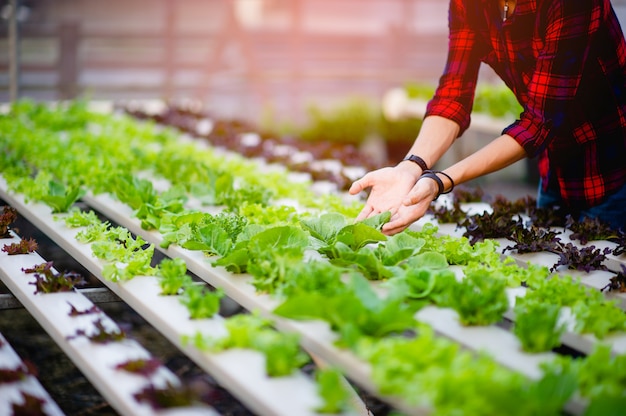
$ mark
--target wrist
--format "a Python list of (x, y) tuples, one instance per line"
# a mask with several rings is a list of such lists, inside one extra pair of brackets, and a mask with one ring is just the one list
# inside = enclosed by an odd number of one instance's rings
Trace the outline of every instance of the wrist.
[(408, 161), (401, 161), (393, 168), (398, 170), (404, 174), (411, 175), (415, 183), (419, 179), (423, 172), (420, 167), (413, 163)]
[[(428, 170), (424, 170), (418, 180), (425, 178), (430, 179), (436, 183), (437, 187), (436, 195), (433, 200), (436, 200), (440, 195), (449, 193), (453, 191), (455, 185), (454, 181), (451, 176), (446, 173), (442, 171)], [(449, 183), (444, 183), (443, 177)]]
[(420, 167), (422, 171), (428, 170), (429, 168), (427, 163), (424, 159), (419, 156), (412, 154), (409, 155), (403, 159), (403, 163), (405, 161), (409, 161), (414, 163)]
[(428, 170), (428, 165), (421, 157), (411, 154), (397, 164), (396, 167), (401, 169), (410, 173), (414, 176), (416, 181), (417, 181), (424, 171)]

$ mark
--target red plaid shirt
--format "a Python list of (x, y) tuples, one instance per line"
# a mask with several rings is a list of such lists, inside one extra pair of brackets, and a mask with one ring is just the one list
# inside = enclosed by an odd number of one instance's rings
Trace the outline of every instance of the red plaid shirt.
[(504, 23), (496, 0), (450, 0), (449, 23), (449, 49), (447, 63), (436, 92), (427, 109), (427, 115), (439, 115), (455, 121), (461, 126), (461, 133), (468, 127), (480, 62), (490, 65), (513, 92), (524, 108), (518, 120), (503, 130), (521, 144), (529, 157), (539, 156), (539, 170), (544, 186), (551, 180), (558, 184), (564, 201), (572, 207), (583, 208), (598, 205), (608, 195), (622, 187), (626, 181), (626, 45), (621, 28), (609, 0), (518, 0), (512, 15)]

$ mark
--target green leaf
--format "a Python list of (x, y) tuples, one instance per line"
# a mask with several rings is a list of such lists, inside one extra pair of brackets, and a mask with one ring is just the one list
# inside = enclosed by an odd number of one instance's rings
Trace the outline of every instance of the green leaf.
[(271, 327), (271, 321), (261, 317), (257, 313), (251, 314), (238, 314), (225, 320), (225, 325), (228, 332), (227, 336), (217, 339), (205, 338), (198, 333), (192, 341), (199, 348), (220, 351), (235, 348), (253, 349), (264, 354), (266, 359), (266, 371), (269, 377), (285, 376), (291, 374), (296, 369), (307, 363), (309, 359), (307, 355), (303, 353), (299, 346), (299, 335), (295, 333), (282, 333), (275, 330)]
[(85, 194), (85, 191), (79, 187), (65, 187), (62, 183), (51, 180), (49, 183), (48, 193), (41, 197), (42, 202), (51, 207), (53, 213), (67, 212), (72, 205)]
[(388, 238), (384, 244), (379, 244), (376, 250), (376, 254), (381, 260), (385, 266), (394, 266), (416, 254), (420, 252), (425, 243), (424, 238), (417, 238), (407, 233), (398, 233)]
[(344, 270), (334, 266), (325, 261), (312, 260), (305, 262), (298, 262), (291, 267), (289, 271), (289, 278), (284, 282), (279, 293), (287, 297), (302, 293), (312, 293), (316, 292), (325, 295), (335, 295), (346, 289), (341, 279)]
[(193, 283), (189, 283), (185, 285), (183, 293), (180, 298), (180, 302), (187, 307), (191, 319), (198, 319), (211, 318), (219, 311), (220, 305), (220, 301), (224, 294), (223, 289), (217, 289), (213, 291), (208, 289), (208, 286), (204, 285), (197, 285)]
[(360, 223), (367, 225), (378, 230), (382, 228), (383, 225), (390, 221), (391, 215), (392, 214), (388, 211), (375, 215), (360, 221)]
[(387, 240), (386, 236), (375, 228), (362, 222), (344, 227), (338, 234), (336, 238), (336, 242), (341, 242), (349, 246), (352, 250), (356, 251), (368, 244)]
[(347, 389), (344, 379), (340, 371), (334, 368), (327, 368), (325, 369), (318, 369), (315, 374), (315, 378), (318, 386), (318, 393), (323, 400), (323, 404), (314, 409), (321, 413), (341, 413), (347, 408), (349, 403), (350, 393)]
[(304, 293), (296, 295), (287, 299), (274, 310), (275, 314), (293, 319), (318, 319), (326, 321), (340, 335), (342, 345), (354, 345), (365, 335), (379, 337), (413, 328), (417, 325), (414, 316), (415, 311), (399, 299), (381, 299), (375, 294), (367, 281), (362, 276), (354, 275), (347, 291), (331, 296), (314, 293)]
[(592, 333), (599, 339), (603, 339), (610, 334), (626, 330), (626, 314), (617, 305), (617, 301), (607, 301), (603, 300), (599, 301), (578, 302), (573, 306), (572, 311), (576, 318), (576, 330), (582, 333)]
[(115, 176), (113, 179), (113, 191), (120, 201), (127, 204), (134, 210), (139, 209), (142, 204), (148, 203), (152, 204), (156, 202), (157, 194), (153, 187), (153, 183), (148, 180), (138, 178), (129, 174)]
[(429, 297), (436, 285), (437, 275), (434, 271), (427, 269), (409, 269), (404, 277), (408, 285), (407, 296), (414, 299), (420, 299)]
[(253, 252), (259, 253), (271, 251), (278, 251), (290, 247), (299, 248), (303, 250), (308, 246), (309, 236), (305, 231), (298, 227), (286, 225), (288, 226), (281, 226), (268, 228), (256, 234), (250, 238), (249, 249)]
[(100, 219), (97, 216), (94, 211), (83, 211), (76, 209), (70, 211), (69, 215), (63, 217), (63, 220), (66, 226), (72, 228), (86, 227), (92, 225), (101, 223)]
[(161, 288), (161, 295), (176, 295), (180, 293), (184, 286), (191, 283), (192, 279), (187, 273), (187, 269), (185, 261), (180, 258), (176, 258), (170, 259), (166, 258), (161, 261), (156, 269), (156, 273), (159, 278), (159, 284)]
[(508, 299), (505, 291), (506, 287), (506, 280), (500, 279), (481, 273), (469, 273), (461, 282), (457, 282), (451, 287), (450, 296), (450, 306), (458, 312), (460, 321), (464, 325), (489, 325), (497, 322), (501, 320), (503, 315), (508, 309)]
[(626, 407), (626, 396), (622, 396), (620, 397), (602, 397), (594, 398), (589, 404), (583, 416), (622, 416)]
[(357, 275), (353, 275), (350, 282), (350, 287), (356, 297), (364, 308), (373, 312), (375, 312), (382, 308), (383, 303), (367, 280)]
[(247, 244), (242, 245), (238, 245), (226, 255), (212, 262), (213, 267), (221, 266), (231, 273), (238, 274), (246, 273), (249, 259), (249, 252), (247, 248)]
[(327, 253), (328, 257), (332, 256), (330, 261), (334, 265), (347, 268), (359, 270), (368, 280), (381, 280), (389, 278), (393, 276), (392, 270), (386, 267), (383, 263), (376, 255), (374, 251), (370, 250), (366, 247), (356, 252), (342, 243), (338, 243), (333, 246), (334, 250), (332, 253)]
[(282, 302), (279, 306), (274, 309), (273, 313), (279, 316), (299, 320), (314, 320), (319, 319), (324, 320), (328, 320), (328, 311), (327, 306), (333, 303), (332, 298), (317, 292), (311, 292), (307, 293), (299, 293), (291, 296)]
[(575, 376), (571, 373), (557, 374), (551, 373), (547, 373), (537, 382), (531, 385), (527, 394), (527, 401), (535, 405), (534, 414), (544, 413), (547, 414), (560, 414), (567, 401), (569, 401), (577, 389), (577, 381)]
[(304, 229), (308, 230), (313, 237), (329, 245), (331, 245), (335, 240), (338, 234), (346, 225), (346, 219), (343, 215), (336, 213), (326, 213), (319, 217), (302, 219), (301, 224)]
[(410, 268), (425, 268), (433, 270), (441, 269), (445, 269), (449, 267), (447, 260), (445, 255), (432, 251), (428, 251), (415, 255), (408, 259), (405, 267)]
[(514, 307), (515, 317), (514, 332), (522, 344), (523, 350), (531, 353), (548, 351), (560, 345), (560, 339), (566, 328), (565, 324), (559, 322), (560, 313), (561, 307), (557, 304), (553, 304), (530, 299), (518, 298)]
[(223, 256), (228, 254), (232, 248), (233, 244), (228, 234), (222, 228), (215, 224), (209, 224), (199, 229), (192, 235), (194, 236), (182, 245), (185, 248), (192, 250), (201, 250), (206, 252), (211, 255), (215, 254), (218, 255)]
[(282, 292), (282, 288), (291, 277), (291, 270), (298, 265), (302, 263), (304, 254), (302, 247), (286, 247), (276, 251), (258, 252), (253, 253), (248, 263), (247, 270), (254, 278), (252, 283), (258, 292), (271, 293)]

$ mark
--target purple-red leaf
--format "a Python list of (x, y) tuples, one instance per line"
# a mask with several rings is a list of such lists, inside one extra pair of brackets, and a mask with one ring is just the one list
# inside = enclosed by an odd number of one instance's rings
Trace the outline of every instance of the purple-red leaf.
[(12, 236), (9, 232), (9, 227), (17, 218), (17, 211), (12, 207), (8, 206), (4, 206), (0, 215), (0, 238), (9, 238)]
[(158, 359), (154, 358), (147, 359), (130, 360), (123, 363), (118, 364), (115, 368), (119, 370), (123, 370), (129, 372), (145, 376), (146, 377), (150, 377), (161, 367), (162, 363)]
[(9, 255), (28, 254), (34, 252), (38, 247), (37, 242), (31, 238), (32, 239), (25, 240), (23, 239), (18, 243), (5, 244), (1, 250), (5, 252)]
[(44, 411), (43, 405), (45, 404), (45, 400), (43, 399), (25, 392), (21, 392), (24, 403), (20, 404), (12, 403), (12, 416), (33, 416), (44, 415), (48, 414)]
[(101, 309), (96, 305), (92, 305), (91, 307), (84, 310), (78, 310), (75, 306), (68, 302), (71, 308), (70, 313), (69, 311), (69, 316), (79, 316), (93, 314), (100, 313)]
[(560, 258), (559, 261), (552, 266), (551, 271), (555, 271), (559, 266), (564, 265), (569, 269), (578, 270), (589, 272), (593, 270), (607, 270), (607, 267), (603, 263), (606, 258), (606, 254), (611, 253), (611, 249), (607, 248), (601, 250), (593, 246), (584, 247), (580, 249), (570, 242), (565, 245), (562, 245), (560, 251), (556, 251)]
[(91, 341), (100, 344), (106, 344), (112, 342), (117, 342), (126, 339), (126, 334), (123, 330), (119, 329), (106, 329), (101, 319), (99, 319), (94, 322), (95, 330), (94, 332), (88, 334), (87, 331), (80, 329), (76, 331), (75, 335), (66, 337), (69, 340), (74, 339), (83, 336), (87, 338)]

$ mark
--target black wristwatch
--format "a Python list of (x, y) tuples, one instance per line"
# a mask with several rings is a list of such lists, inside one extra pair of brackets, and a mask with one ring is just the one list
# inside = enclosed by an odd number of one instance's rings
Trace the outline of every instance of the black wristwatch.
[(421, 157), (412, 154), (408, 156), (402, 161), (411, 161), (415, 163), (420, 167), (422, 171), (428, 170), (428, 167), (426, 163)]

